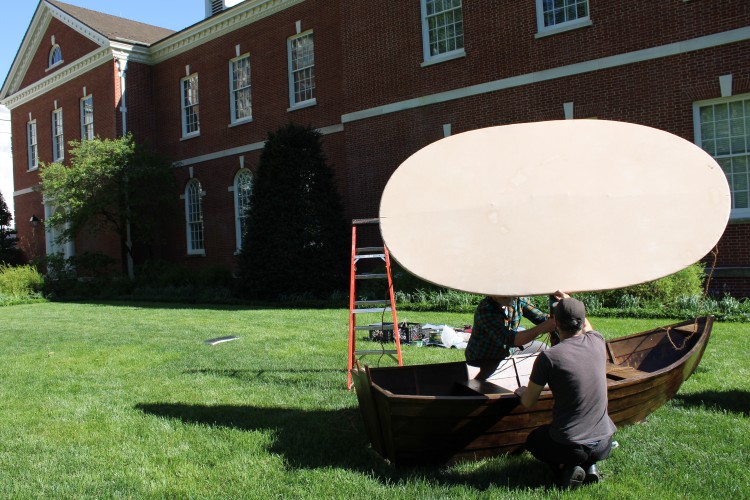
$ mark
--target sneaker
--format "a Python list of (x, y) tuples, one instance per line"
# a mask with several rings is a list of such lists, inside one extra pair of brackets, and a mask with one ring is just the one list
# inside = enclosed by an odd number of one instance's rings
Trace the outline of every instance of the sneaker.
[(600, 481), (600, 475), (596, 464), (592, 464), (586, 469), (584, 483), (588, 484), (589, 483), (596, 483)]
[(581, 466), (566, 466), (561, 472), (559, 478), (559, 487), (564, 488), (574, 489), (582, 484), (586, 477), (586, 472)]

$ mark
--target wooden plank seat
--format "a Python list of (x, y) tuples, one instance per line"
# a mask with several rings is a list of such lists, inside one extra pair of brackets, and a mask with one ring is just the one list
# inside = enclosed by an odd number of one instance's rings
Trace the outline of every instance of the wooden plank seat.
[(648, 375), (648, 372), (641, 371), (636, 369), (629, 366), (617, 365), (613, 363), (606, 363), (606, 373), (608, 378), (615, 380), (620, 380), (628, 378), (633, 378), (635, 377)]
[(511, 394), (513, 391), (488, 381), (472, 379), (455, 382), (463, 388), (467, 388), (479, 394), (485, 395), (492, 394)]

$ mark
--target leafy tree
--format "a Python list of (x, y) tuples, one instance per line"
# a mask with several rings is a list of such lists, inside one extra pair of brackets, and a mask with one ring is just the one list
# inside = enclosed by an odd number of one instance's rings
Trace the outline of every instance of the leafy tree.
[(324, 296), (345, 287), (348, 252), (347, 231), (341, 200), (335, 185), (333, 171), (329, 166), (322, 148), (320, 133), (311, 128), (290, 123), (274, 132), (270, 132), (262, 153), (252, 193), (246, 233), (240, 257), (240, 272), (245, 291), (252, 297), (274, 299), (284, 295), (308, 294), (315, 296)]
[(15, 265), (24, 263), (24, 257), (22, 251), (16, 247), (16, 230), (11, 227), (12, 217), (3, 196), (0, 192), (0, 263)]
[(104, 230), (111, 230), (120, 236), (122, 263), (126, 265), (128, 255), (132, 257), (133, 247), (127, 244), (128, 229), (130, 225), (133, 243), (149, 244), (155, 242), (162, 219), (153, 214), (165, 215), (173, 205), (175, 180), (169, 162), (149, 149), (135, 142), (131, 134), (115, 139), (99, 139), (70, 142), (70, 167), (60, 163), (42, 164), (40, 169), (41, 189), (47, 199), (52, 200), (59, 208), (44, 222), (59, 231), (61, 241), (75, 238), (85, 229), (94, 233)]

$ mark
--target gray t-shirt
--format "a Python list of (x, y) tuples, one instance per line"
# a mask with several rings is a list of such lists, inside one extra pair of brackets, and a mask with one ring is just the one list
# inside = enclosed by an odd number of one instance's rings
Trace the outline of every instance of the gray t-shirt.
[(553, 347), (540, 353), (534, 364), (530, 377), (531, 381), (543, 387), (547, 383), (554, 396), (553, 418), (550, 434), (552, 439), (562, 444), (585, 444), (609, 438), (617, 429), (607, 413), (606, 352), (605, 341), (599, 332), (591, 331), (587, 333), (566, 339)]

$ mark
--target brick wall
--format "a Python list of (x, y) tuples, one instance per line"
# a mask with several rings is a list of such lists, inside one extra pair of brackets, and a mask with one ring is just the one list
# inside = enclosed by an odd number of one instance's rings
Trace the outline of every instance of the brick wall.
[[(154, 99), (159, 126), (159, 147), (176, 161), (265, 140), (268, 132), (291, 121), (321, 127), (338, 124), (342, 112), (340, 103), (341, 85), (341, 52), (338, 20), (329, 12), (336, 12), (337, 0), (324, 0), (312, 3), (306, 2), (276, 14), (164, 61), (154, 68)], [(301, 21), (301, 31), (314, 30), (315, 58), (316, 106), (288, 112), (289, 105), (287, 62), (287, 38), (295, 34), (295, 23)], [(235, 46), (240, 44), (240, 54), (250, 53), (252, 88), (253, 122), (230, 127), (229, 61), (237, 56)], [(180, 80), (185, 77), (188, 64), (191, 74), (197, 72), (199, 79), (200, 119), (200, 136), (181, 141)]]
[[(419, 2), (390, 2), (386, 16), (380, 2), (306, 1), (151, 66), (130, 62), (127, 75), (128, 127), (139, 141), (150, 141), (174, 162), (188, 161), (192, 164), (176, 167), (175, 216), (165, 222), (164, 242), (147, 256), (161, 256), (194, 267), (235, 264), (234, 197), (229, 191), (243, 155), (246, 167), (255, 172), (261, 151), (227, 155), (225, 151), (266, 140), (267, 133), (290, 121), (322, 127), (341, 124), (341, 115), (388, 104), (618, 54), (661, 46), (750, 25), (750, 3), (743, 0), (632, 2), (626, 8), (617, 0), (591, 1), (591, 26), (537, 39), (535, 3), (530, 1), (499, 7), (495, 0), (477, 0), (463, 4), (466, 57), (424, 67)], [(521, 122), (563, 118), (563, 103), (574, 103), (574, 116), (627, 121), (661, 128), (693, 141), (693, 102), (720, 97), (719, 76), (733, 74), (733, 94), (750, 93), (750, 42), (744, 41), (675, 56), (533, 83), (507, 89), (345, 123), (343, 131), (324, 136), (324, 145), (344, 199), (347, 218), (376, 217), (383, 187), (397, 166), (417, 150), (443, 137), (443, 124), (451, 124), (453, 134), (482, 127)], [(107, 63), (13, 111), (13, 138), (16, 190), (37, 184), (36, 173), (26, 173), (26, 125), (29, 110), (37, 120), (41, 160), (51, 161), (50, 115), (54, 98), (64, 109), (66, 140), (80, 135), (78, 104), (84, 85), (94, 96), (96, 133), (108, 137), (121, 134), (120, 84), (115, 63)], [(300, 21), (302, 31), (314, 30), (315, 50), (316, 106), (288, 112), (287, 38), (295, 34), (295, 21)], [(250, 53), (253, 103), (253, 121), (230, 127), (229, 63), (240, 45), (240, 54)], [(192, 172), (207, 193), (204, 199), (206, 256), (187, 257), (182, 192)], [(55, 35), (66, 63), (95, 49), (95, 44), (53, 19), (26, 78), (26, 84), (45, 76), (50, 36)], [(189, 139), (181, 138), (180, 82), (188, 67), (199, 75), (200, 135)], [(750, 266), (750, 223), (732, 223), (720, 243), (719, 266)], [(42, 203), (37, 193), (16, 197), (17, 221), (27, 220)], [(750, 278), (729, 278), (728, 284), (741, 291)], [(20, 237), (33, 247), (33, 235), (18, 228)], [(192, 159), (209, 154), (210, 159), (196, 164)]]
[[(47, 77), (50, 71), (55, 71), (100, 48), (96, 43), (70, 28), (59, 20), (52, 18), (46, 31), (40, 40), (38, 49), (31, 60), (29, 68), (22, 81), (21, 88)], [(49, 71), (49, 57), (52, 47), (51, 40), (53, 35), (55, 39), (55, 43), (60, 46), (63, 63)]]
[[(51, 116), (57, 100), (57, 107), (63, 109), (63, 129), (65, 142), (81, 139), (80, 99), (85, 95), (93, 95), (95, 134), (104, 137), (114, 137), (117, 117), (112, 102), (114, 83), (112, 77), (113, 63), (108, 61), (38, 97), (11, 110), (14, 181), (14, 189), (18, 191), (36, 187), (39, 183), (39, 170), (28, 171), (27, 124), (30, 112), (37, 125), (38, 149), (39, 162), (52, 163), (52, 139)], [(45, 213), (41, 194), (37, 192), (28, 192), (14, 197), (16, 226), (20, 245), (30, 259), (45, 255), (45, 231), (43, 221)], [(64, 65), (92, 50), (89, 40), (77, 34), (54, 19), (47, 33), (53, 32), (63, 51)], [(75, 241), (76, 253), (93, 252), (102, 252), (119, 259), (120, 253), (119, 241), (114, 235), (99, 233), (95, 235), (83, 235)], [(46, 50), (43, 46), (35, 56), (26, 80), (46, 76), (47, 59), (39, 54)], [(35, 228), (28, 222), (33, 215), (42, 220)], [(70, 155), (66, 148), (64, 163), (69, 164)]]

